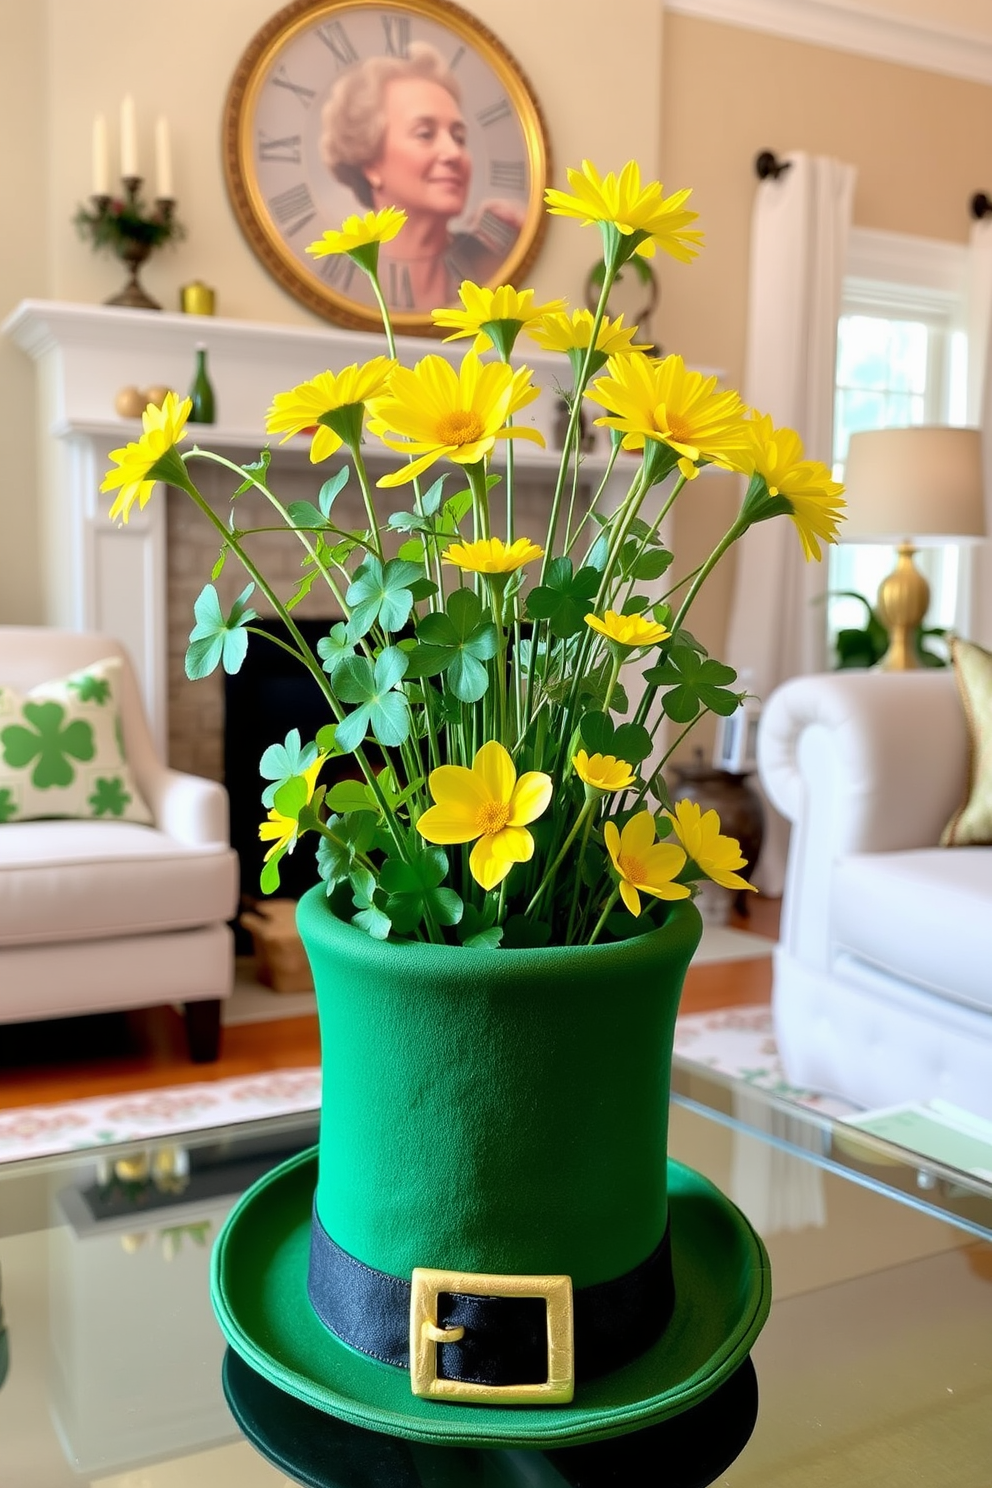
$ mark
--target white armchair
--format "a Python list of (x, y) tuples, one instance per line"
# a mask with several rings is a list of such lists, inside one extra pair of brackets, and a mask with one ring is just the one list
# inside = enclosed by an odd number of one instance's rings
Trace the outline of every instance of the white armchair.
[(227, 793), (218, 783), (169, 770), (156, 755), (132, 669), (120, 644), (107, 636), (0, 625), (0, 681), (21, 692), (110, 656), (122, 657), (121, 708), (125, 753), (137, 784), (154, 817), (150, 826), (124, 821), (84, 820), (11, 821), (0, 825), (0, 1024), (171, 1002), (184, 1004), (192, 1059), (202, 1061), (217, 1058), (221, 999), (230, 995), (233, 983), (233, 938), (227, 922), (235, 912), (238, 884), (237, 858), (229, 844)]
[(939, 847), (940, 832), (966, 792), (969, 738), (954, 678), (949, 670), (902, 673), (842, 672), (794, 679), (777, 690), (766, 703), (759, 726), (758, 762), (765, 791), (792, 826), (779, 944), (775, 952), (773, 1007), (777, 1039), (790, 1082), (873, 1107), (940, 1097), (992, 1119), (992, 847)]

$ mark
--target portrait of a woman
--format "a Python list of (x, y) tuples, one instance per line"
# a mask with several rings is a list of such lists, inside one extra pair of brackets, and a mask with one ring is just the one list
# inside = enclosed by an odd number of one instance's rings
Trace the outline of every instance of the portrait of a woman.
[(379, 278), (396, 308), (420, 312), (454, 303), (462, 279), (486, 283), (506, 258), (524, 221), (521, 203), (492, 198), (477, 203), (466, 217), (472, 178), (472, 163), (459, 83), (434, 46), (421, 42), (411, 44), (406, 57), (373, 56), (343, 73), (323, 108), (320, 148), (323, 161), (335, 179), (352, 190), (362, 211), (388, 206), (402, 208), (408, 220), (398, 237), (381, 248)]

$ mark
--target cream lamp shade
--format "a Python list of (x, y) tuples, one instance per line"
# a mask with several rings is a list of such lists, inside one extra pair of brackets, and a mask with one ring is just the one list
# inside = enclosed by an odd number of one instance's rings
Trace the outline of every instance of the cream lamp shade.
[(841, 535), (846, 542), (895, 543), (898, 547), (897, 567), (879, 586), (876, 612), (890, 636), (889, 649), (879, 665), (886, 670), (907, 670), (919, 666), (918, 636), (931, 600), (928, 582), (912, 561), (918, 544), (965, 542), (982, 537), (985, 533), (981, 435), (978, 429), (939, 426), (917, 426), (857, 432), (851, 436), (845, 472), (846, 516)]
[(981, 435), (979, 429), (937, 426), (915, 426), (858, 432), (851, 436), (844, 475), (846, 510), (839, 537), (846, 542), (900, 543), (911, 537), (916, 543), (957, 541), (980, 538), (985, 535)]

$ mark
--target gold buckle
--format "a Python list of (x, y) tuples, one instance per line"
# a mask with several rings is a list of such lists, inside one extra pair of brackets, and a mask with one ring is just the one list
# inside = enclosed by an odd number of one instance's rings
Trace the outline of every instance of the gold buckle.
[[(468, 1273), (416, 1267), (413, 1271), (410, 1316), (410, 1367), (413, 1394), (434, 1399), (492, 1404), (567, 1403), (574, 1398), (573, 1318), (571, 1277), (564, 1275), (501, 1275)], [(491, 1385), (438, 1378), (437, 1370), (437, 1345), (460, 1340), (465, 1329), (439, 1327), (437, 1319), (437, 1301), (439, 1292), (483, 1296), (544, 1298), (547, 1311), (548, 1376), (546, 1381), (513, 1385)]]

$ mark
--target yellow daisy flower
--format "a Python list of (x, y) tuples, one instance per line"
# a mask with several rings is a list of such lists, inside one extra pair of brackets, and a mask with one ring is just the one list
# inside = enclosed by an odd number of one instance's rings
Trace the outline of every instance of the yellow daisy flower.
[(185, 426), (192, 407), (192, 401), (189, 397), (180, 401), (175, 393), (169, 391), (160, 408), (149, 402), (142, 415), (143, 433), (139, 439), (110, 452), (110, 458), (117, 463), (118, 469), (107, 472), (100, 486), (101, 492), (120, 488), (109, 514), (112, 520), (120, 517), (127, 523), (131, 509), (136, 500), (141, 508), (145, 507), (157, 480), (178, 476), (184, 469), (178, 455), (172, 461), (168, 458), (174, 448), (185, 436)]
[[(562, 312), (546, 314), (527, 328), (527, 333), (542, 349), (563, 352), (569, 356), (575, 376), (579, 375), (584, 356), (590, 342), (594, 317), (588, 309), (579, 309), (570, 313)], [(593, 375), (603, 366), (611, 355), (621, 356), (650, 350), (650, 343), (635, 344), (632, 339), (638, 332), (638, 327), (624, 327), (622, 314), (612, 320), (604, 315), (597, 335), (596, 344), (590, 363), (590, 371)]]
[(471, 770), (461, 766), (441, 766), (430, 773), (429, 786), (435, 805), (427, 809), (416, 822), (417, 830), (428, 842), (444, 845), (476, 841), (468, 864), (474, 878), (487, 892), (503, 881), (515, 863), (529, 861), (534, 851), (533, 837), (525, 828), (543, 814), (551, 800), (553, 785), (549, 775), (534, 770), (518, 778), (509, 752), (497, 741), (489, 741), (476, 753)]
[(639, 167), (635, 161), (628, 161), (618, 176), (611, 172), (602, 177), (587, 159), (580, 170), (568, 169), (567, 174), (574, 196), (551, 188), (545, 192), (545, 201), (551, 214), (577, 218), (583, 225), (610, 223), (623, 235), (637, 238), (636, 253), (651, 258), (658, 246), (678, 260), (689, 262), (696, 256), (702, 243), (702, 232), (688, 227), (699, 215), (683, 208), (691, 192), (683, 189), (665, 199), (661, 183), (653, 180), (642, 187)]
[(501, 356), (508, 356), (520, 330), (547, 314), (563, 309), (565, 302), (562, 298), (537, 305), (533, 303), (535, 291), (531, 289), (519, 291), (507, 284), (494, 289), (481, 287), (466, 279), (459, 288), (459, 296), (464, 309), (443, 308), (432, 311), (433, 323), (440, 328), (451, 329), (453, 333), (443, 339), (449, 341), (475, 335), (474, 350), (480, 353), (495, 345)]
[[(269, 841), (271, 845), (264, 855), (264, 861), (268, 862), (276, 854), (294, 848), (299, 832), (299, 822), (297, 817), (288, 816), (274, 807), (269, 809), (268, 817), (259, 827), (259, 838), (263, 841)], [(307, 783), (306, 804), (312, 800), (316, 786), (317, 778), (323, 765), (328, 757), (327, 753), (321, 753), (303, 773), (302, 777)]]
[(604, 838), (612, 863), (619, 877), (620, 894), (627, 909), (636, 917), (642, 912), (639, 891), (664, 900), (675, 900), (689, 897), (691, 892), (687, 886), (673, 881), (685, 866), (686, 855), (682, 848), (671, 843), (657, 843), (654, 816), (646, 810), (630, 819), (620, 833), (612, 819), (604, 824)]
[(606, 376), (597, 380), (584, 396), (609, 410), (595, 422), (622, 431), (624, 449), (643, 450), (647, 441), (665, 444), (679, 456), (679, 470), (688, 478), (695, 476), (700, 461), (738, 470), (750, 443), (744, 405), (736, 391), (718, 391), (716, 378), (686, 368), (681, 356), (674, 355), (656, 360), (636, 352), (628, 356), (609, 358)]
[(394, 207), (386, 207), (376, 211), (370, 211), (361, 216), (354, 214), (345, 219), (340, 229), (324, 231), (321, 238), (306, 246), (305, 252), (317, 258), (340, 254), (354, 255), (362, 267), (367, 267), (365, 250), (373, 247), (377, 255), (378, 246), (395, 238), (407, 221), (406, 213)]
[(820, 560), (822, 555), (819, 542), (834, 543), (846, 503), (842, 499), (844, 486), (835, 480), (824, 463), (804, 458), (802, 439), (794, 430), (787, 428), (775, 429), (770, 415), (756, 416), (748, 425), (749, 447), (743, 468), (764, 478), (770, 498), (783, 497), (789, 508), (789, 514), (799, 533), (806, 559)]
[(442, 561), (454, 564), (461, 569), (486, 574), (508, 574), (543, 556), (544, 550), (526, 538), (520, 538), (508, 545), (497, 537), (469, 542), (451, 544), (442, 555)]
[(423, 358), (412, 370), (399, 366), (393, 372), (388, 393), (371, 401), (369, 427), (390, 449), (415, 457), (402, 469), (386, 474), (376, 483), (381, 487), (398, 486), (413, 479), (438, 460), (445, 457), (460, 465), (476, 464), (491, 453), (497, 439), (524, 438), (543, 446), (545, 440), (535, 428), (507, 427), (508, 418), (537, 398), (539, 390), (530, 382), (531, 370), (523, 366), (515, 371), (503, 362), (483, 364), (475, 352), (467, 352), (457, 372), (445, 358), (435, 354)]
[(585, 750), (579, 750), (572, 760), (573, 767), (582, 782), (598, 791), (611, 792), (625, 789), (635, 782), (636, 776), (631, 765), (626, 761), (612, 755), (594, 754), (590, 757)]
[(755, 891), (755, 886), (733, 870), (746, 867), (747, 863), (741, 854), (738, 840), (720, 834), (720, 822), (717, 812), (712, 809), (703, 812), (698, 803), (684, 799), (676, 803), (674, 813), (667, 810), (663, 813), (673, 822), (675, 832), (687, 855), (711, 880), (728, 889), (745, 889)]
[(587, 614), (584, 618), (589, 627), (619, 645), (632, 648), (655, 645), (669, 638), (672, 633), (659, 623), (647, 620), (640, 614), (621, 615), (608, 609), (602, 618), (594, 614)]
[(310, 460), (314, 464), (334, 454), (346, 441), (352, 449), (360, 439), (364, 406), (368, 400), (385, 392), (395, 363), (387, 357), (378, 356), (363, 365), (353, 364), (336, 373), (326, 371), (286, 392), (276, 393), (266, 416), (266, 431), (271, 434), (283, 433), (283, 444), (294, 434), (317, 427), (311, 443)]

